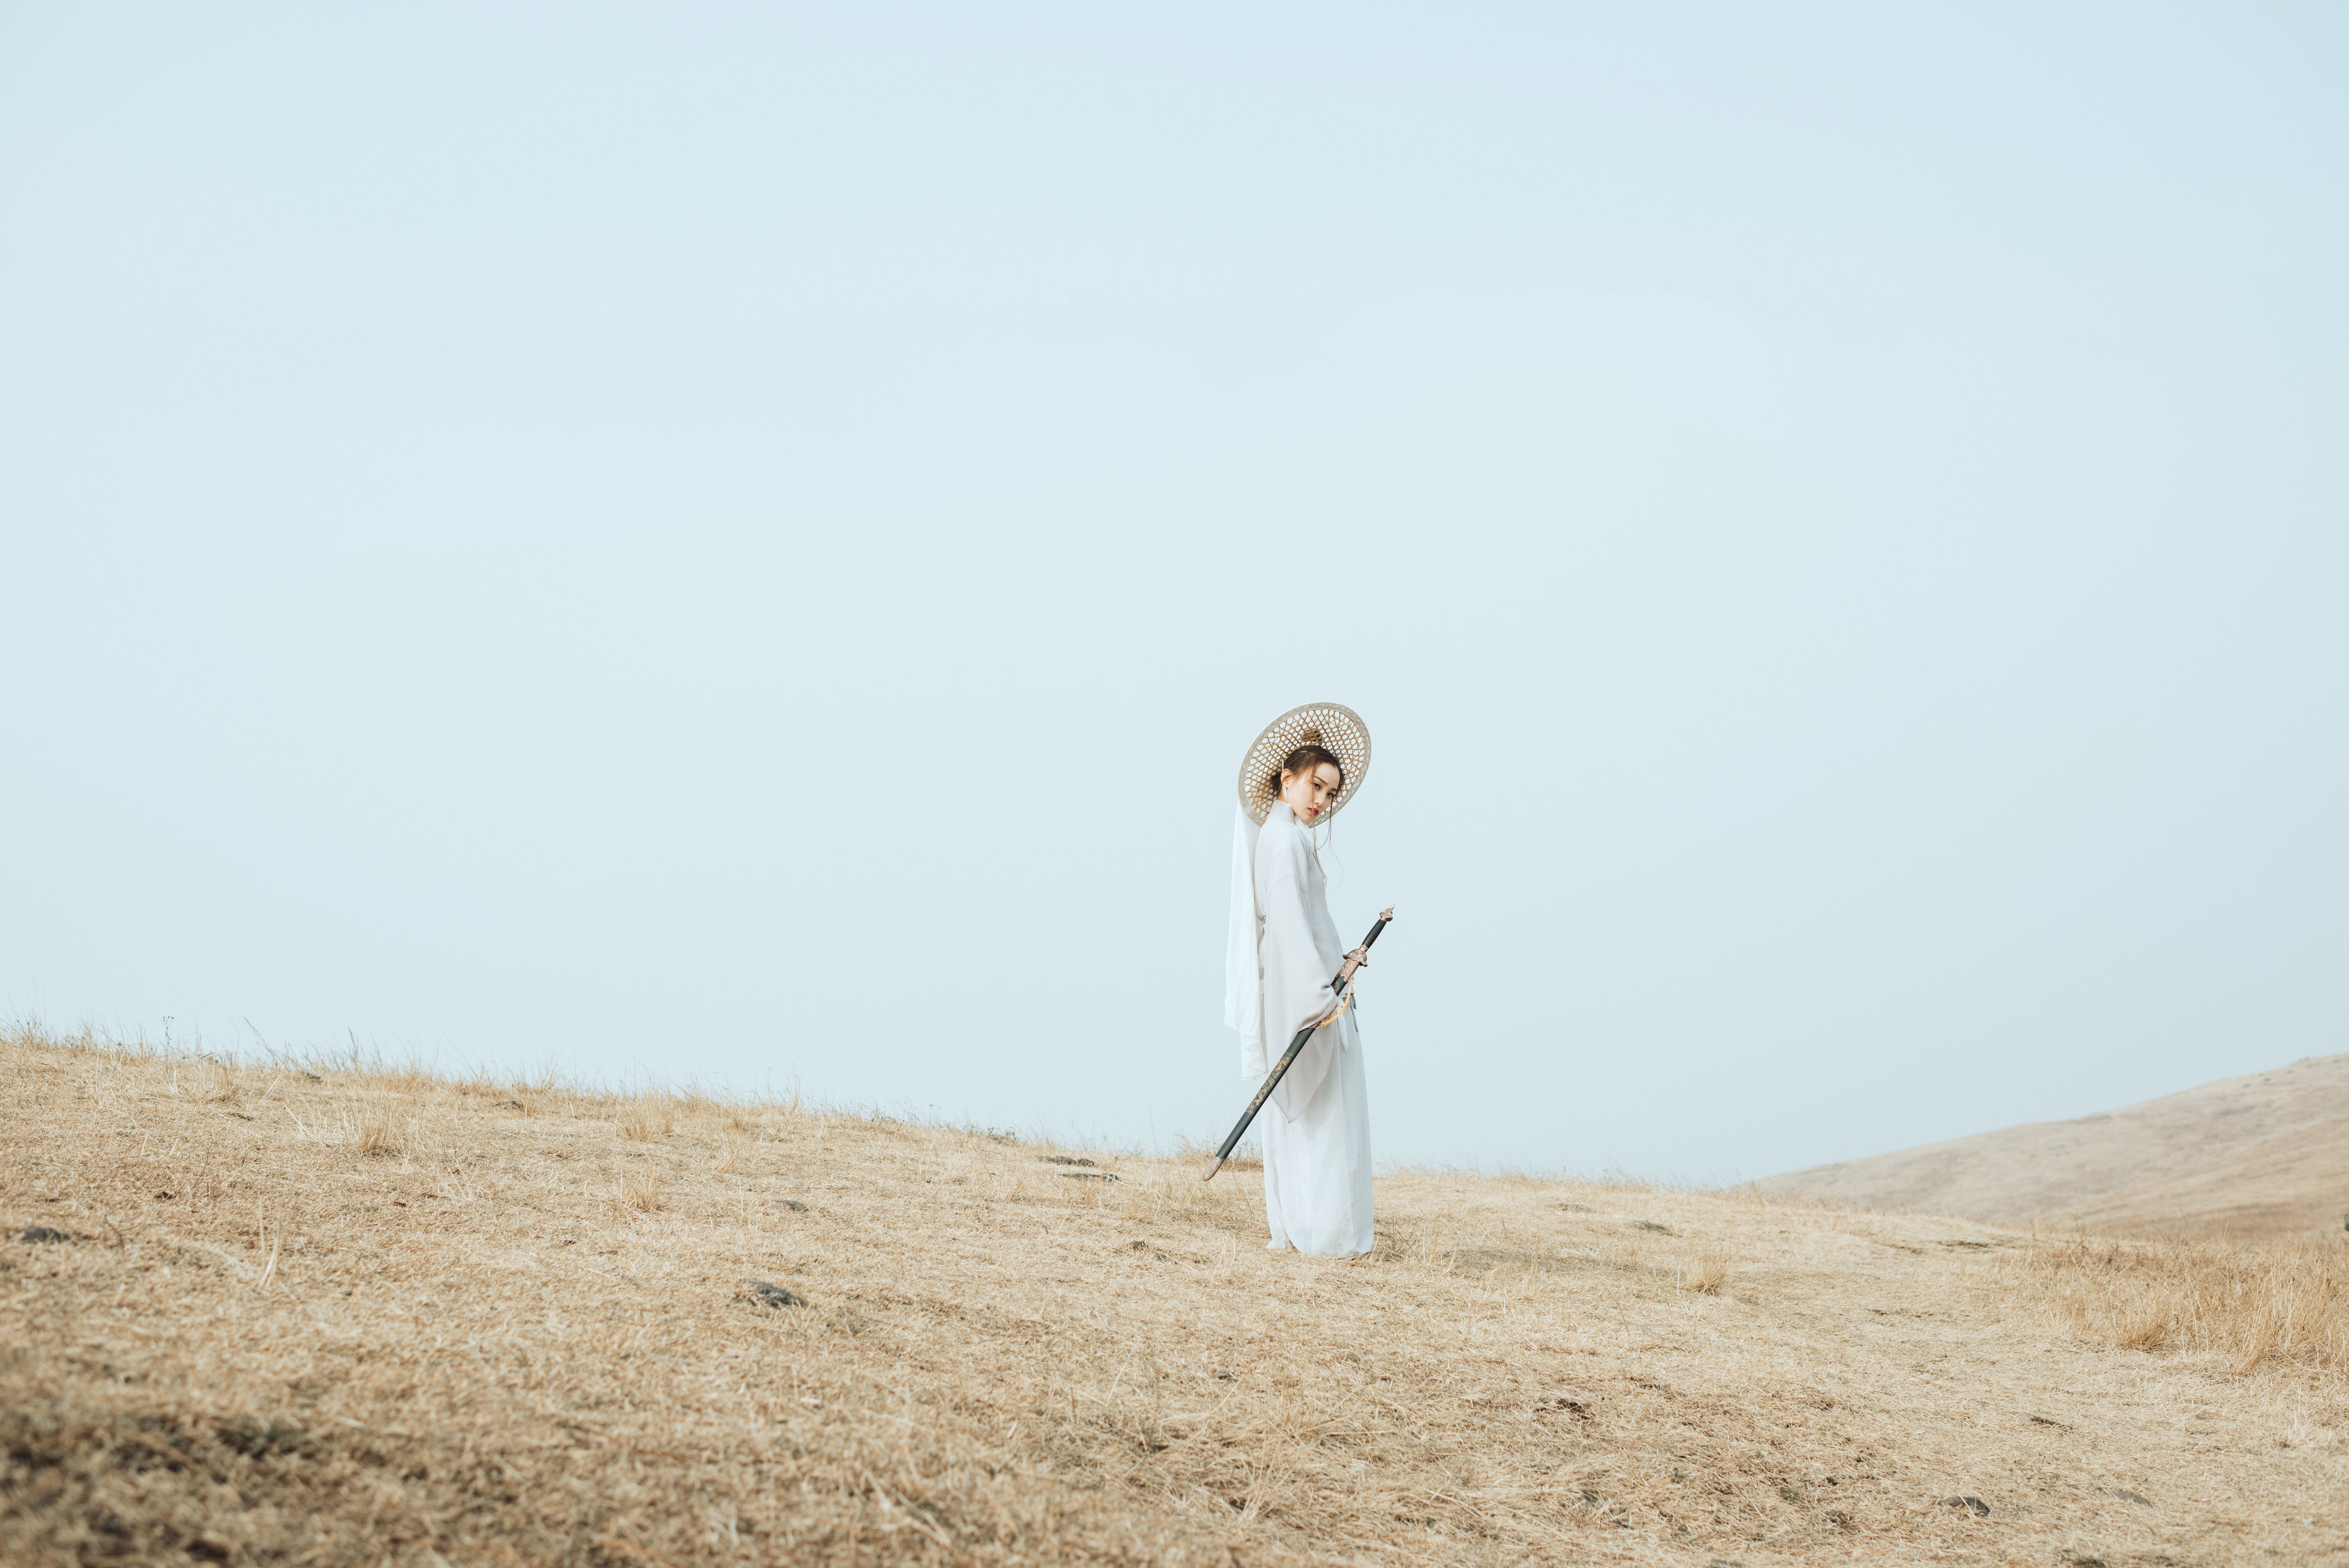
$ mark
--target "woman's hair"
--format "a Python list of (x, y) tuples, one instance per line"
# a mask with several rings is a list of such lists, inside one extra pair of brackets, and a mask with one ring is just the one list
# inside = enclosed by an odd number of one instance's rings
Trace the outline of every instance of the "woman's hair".
[(1345, 780), (1345, 764), (1332, 753), (1319, 743), (1306, 743), (1292, 751), (1268, 781), (1268, 793), (1278, 798), (1282, 774), (1304, 774), (1325, 763), (1336, 767), (1340, 774), (1341, 790)]

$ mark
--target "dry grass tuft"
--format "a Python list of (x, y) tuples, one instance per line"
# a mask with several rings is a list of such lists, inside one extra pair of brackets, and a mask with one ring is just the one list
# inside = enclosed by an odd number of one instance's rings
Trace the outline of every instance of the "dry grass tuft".
[(200, 1059), (200, 1080), (199, 1099), (207, 1104), (235, 1105), (242, 1097), (243, 1085), (237, 1064), (232, 1060), (207, 1056)]
[(347, 1113), (347, 1140), (361, 1155), (378, 1158), (398, 1158), (404, 1151), (401, 1119), (389, 1105), (379, 1099), (364, 1103), (355, 1113)]
[(1729, 1251), (1723, 1248), (1706, 1248), (1682, 1262), (1679, 1272), (1679, 1285), (1682, 1290), (1708, 1295), (1720, 1293), (1729, 1279), (1733, 1260)]
[[(184, 1061), (0, 1030), (0, 1563), (701, 1563), (1216, 1568), (1637, 1563), (2333, 1562), (2349, 1554), (2349, 1376), (2340, 1357), (2337, 1252), (2034, 1247), (2024, 1235), (1951, 1220), (1838, 1212), (1758, 1197), (1423, 1171), (1381, 1175), (1375, 1251), (1351, 1264), (1265, 1250), (1260, 1175), (1237, 1164), (1204, 1184), (1198, 1158), (1056, 1150), (994, 1134), (771, 1105), (748, 1106), (434, 1078), (354, 1061), (325, 1076), (246, 1071), (234, 1116), (197, 1096)], [(2152, 1355), (2112, 1348), (2155, 1322)]]
[(671, 1136), (675, 1129), (675, 1116), (670, 1104), (666, 1101), (637, 1101), (623, 1113), (619, 1125), (621, 1137), (631, 1141), (652, 1142)]
[(2150, 1352), (2160, 1347), (2169, 1338), (2172, 1324), (2168, 1309), (2158, 1304), (2149, 1304), (2125, 1315), (2116, 1323), (2112, 1335), (2113, 1342), (2117, 1347)]
[(649, 1213), (661, 1209), (664, 1185), (657, 1172), (640, 1168), (631, 1168), (621, 1173), (615, 1186), (616, 1202), (625, 1213)]
[(2324, 1241), (2262, 1241), (2233, 1245), (2208, 1241), (2127, 1242), (2077, 1240), (2035, 1250), (2008, 1264), (2008, 1274), (2023, 1291), (2044, 1300), (2056, 1319), (2070, 1328), (2123, 1348), (2151, 1352), (2168, 1346), (2213, 1354), (2239, 1375), (2272, 1363), (2349, 1372), (2349, 1250), (2329, 1238)]

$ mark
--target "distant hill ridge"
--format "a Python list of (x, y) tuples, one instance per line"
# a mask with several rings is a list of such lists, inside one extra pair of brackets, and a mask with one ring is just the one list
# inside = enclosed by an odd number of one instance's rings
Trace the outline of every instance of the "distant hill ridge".
[(2289, 1066), (2220, 1081), (2114, 1111), (2064, 1121), (2034, 1123), (1908, 1150), (1789, 1172), (1755, 1184), (1765, 1192), (1826, 1199), (1874, 1210), (1961, 1215), (2003, 1224), (2050, 1223), (2111, 1234), (2272, 1235), (2342, 1230), (2349, 1203), (2349, 1054), (2303, 1059)]

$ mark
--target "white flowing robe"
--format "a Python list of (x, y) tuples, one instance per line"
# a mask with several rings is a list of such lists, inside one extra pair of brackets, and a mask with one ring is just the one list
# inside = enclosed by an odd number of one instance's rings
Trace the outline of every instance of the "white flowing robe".
[[(1337, 1023), (1318, 1029), (1274, 1094), (1268, 1113), (1260, 1116), (1269, 1245), (1315, 1255), (1349, 1257), (1370, 1251), (1373, 1240), (1371, 1169), (1364, 1070), (1355, 1015), (1350, 1009)], [(1345, 951), (1327, 908), (1325, 877), (1307, 831), (1285, 804), (1276, 803), (1256, 838), (1252, 873), (1261, 1015), (1258, 1055), (1277, 1059), (1300, 1027), (1333, 1004), (1332, 984)], [(1258, 1079), (1269, 1064), (1254, 1068)]]

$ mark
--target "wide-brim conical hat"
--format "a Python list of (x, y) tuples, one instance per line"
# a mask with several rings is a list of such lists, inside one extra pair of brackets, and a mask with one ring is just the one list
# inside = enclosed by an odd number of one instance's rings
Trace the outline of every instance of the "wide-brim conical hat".
[(1371, 737), (1362, 720), (1350, 709), (1333, 702), (1314, 702), (1294, 708), (1269, 723), (1247, 751), (1238, 775), (1238, 799), (1252, 819), (1261, 826), (1276, 801), (1280, 770), (1288, 756), (1303, 744), (1319, 744), (1340, 759), (1344, 776), (1343, 786), (1319, 820), (1330, 820), (1352, 797), (1366, 776), (1371, 755)]

